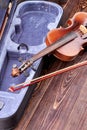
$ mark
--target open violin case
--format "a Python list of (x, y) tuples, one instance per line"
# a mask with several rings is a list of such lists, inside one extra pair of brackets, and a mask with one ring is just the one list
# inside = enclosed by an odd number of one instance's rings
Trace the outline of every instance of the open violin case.
[[(57, 4), (52, 2), (42, 1), (26, 1), (22, 2), (19, 4), (14, 0), (3, 0), (1, 5), (0, 6), (0, 17), (2, 17), (2, 20), (0, 24), (1, 29), (2, 31), (2, 26), (5, 20), (6, 15), (8, 17), (5, 25), (4, 26), (3, 33), (1, 34), (0, 45), (0, 130), (9, 130), (14, 128), (17, 124), (24, 111), (26, 105), (35, 87), (35, 85), (25, 88), (22, 89), (13, 93), (9, 91), (8, 90), (9, 87), (14, 84), (19, 84), (21, 83), (39, 76), (41, 71), (43, 61), (43, 57), (37, 61), (27, 70), (24, 73), (17, 77), (13, 78), (11, 75), (12, 66), (16, 64), (21, 66), (22, 62), (20, 59), (25, 60), (31, 57), (46, 47), (45, 42), (45, 38), (48, 31), (57, 27), (62, 15), (63, 11), (61, 7)], [(9, 12), (7, 12), (9, 4), (11, 4), (11, 7)], [(18, 49), (20, 47), (23, 49)]]

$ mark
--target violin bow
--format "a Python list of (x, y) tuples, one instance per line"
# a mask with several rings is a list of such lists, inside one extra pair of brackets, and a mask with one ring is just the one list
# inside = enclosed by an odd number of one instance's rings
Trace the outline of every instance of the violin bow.
[(87, 60), (84, 61), (79, 63), (78, 63), (74, 65), (72, 65), (68, 67), (55, 71), (51, 73), (47, 74), (43, 76), (41, 76), (37, 78), (30, 80), (26, 82), (24, 82), (20, 84), (14, 85), (16, 86), (11, 86), (9, 87), (9, 91), (13, 92), (19, 90), (23, 88), (28, 87), (33, 84), (37, 83), (46, 79), (50, 78), (59, 74), (61, 74), (68, 71), (75, 69), (82, 66), (87, 65)]

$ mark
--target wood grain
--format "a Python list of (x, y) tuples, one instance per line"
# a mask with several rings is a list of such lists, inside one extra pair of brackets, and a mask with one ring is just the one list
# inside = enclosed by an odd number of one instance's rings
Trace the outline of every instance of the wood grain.
[[(79, 68), (56, 76), (39, 83), (36, 88), (33, 94), (31, 99), (28, 104), (23, 116), (15, 129), (16, 130), (87, 130), (87, 66), (84, 66)], [(87, 50), (85, 50), (85, 51), (76, 57), (75, 60), (74, 60), (70, 62), (63, 62), (57, 59), (52, 56), (48, 56), (45, 61), (46, 67), (43, 68), (43, 73), (49, 73), (55, 70), (66, 67), (73, 64), (86, 60), (87, 60)], [(77, 0), (72, 2), (71, 0), (68, 0), (67, 6), (69, 3), (69, 7), (66, 8), (68, 8), (72, 6), (75, 6), (73, 7), (72, 7), (72, 11), (68, 13), (67, 17), (70, 15), (70, 18), (75, 12), (80, 11), (87, 11), (87, 8), (82, 8), (85, 1), (86, 4), (87, 0), (85, 0), (83, 3), (83, 0)], [(67, 18), (65, 18), (63, 19), (65, 19), (64, 23), (65, 23)], [(65, 4), (64, 9), (66, 6)], [(66, 10), (69, 11), (69, 10), (70, 9)], [(63, 24), (63, 23), (64, 22), (60, 23)], [(47, 66), (48, 64), (48, 68)]]

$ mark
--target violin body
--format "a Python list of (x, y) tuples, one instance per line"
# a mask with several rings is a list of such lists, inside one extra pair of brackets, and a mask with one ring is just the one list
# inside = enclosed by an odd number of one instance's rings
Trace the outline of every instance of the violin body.
[[(66, 34), (67, 34), (72, 31), (75, 31), (78, 35), (79, 36), (75, 39), (69, 42), (65, 45), (64, 45), (61, 47), (55, 50), (53, 53), (56, 57), (63, 61), (68, 61), (72, 60), (83, 50), (83, 46), (87, 43), (87, 40), (82, 38), (79, 34), (79, 32), (78, 32), (81, 25), (86, 26), (87, 26), (87, 13), (83, 12), (79, 12), (75, 14), (72, 18), (73, 19), (70, 19), (67, 21), (68, 25), (68, 27), (64, 28), (62, 27), (52, 30), (49, 32), (48, 33), (46, 39), (46, 45), (48, 46), (52, 44), (58, 40)], [(86, 31), (86, 28), (85, 29)]]

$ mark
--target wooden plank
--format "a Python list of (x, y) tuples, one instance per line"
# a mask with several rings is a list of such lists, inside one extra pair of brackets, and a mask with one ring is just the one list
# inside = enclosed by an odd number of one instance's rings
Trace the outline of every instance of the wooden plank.
[(85, 112), (85, 117), (83, 123), (81, 127), (81, 130), (87, 130), (87, 108)]
[[(36, 110), (44, 95), (51, 81), (50, 80), (49, 78), (45, 83), (42, 83), (38, 84), (38, 88), (37, 86), (36, 90), (34, 90), (34, 94), (33, 94), (31, 99), (24, 114), (22, 118), (22, 119), (18, 125), (18, 127), (14, 130), (20, 130), (18, 129), (25, 130), (30, 121), (34, 114)], [(43, 84), (46, 86), (47, 87), (43, 87)], [(46, 84), (48, 85), (45, 85)]]
[[(78, 98), (73, 108), (73, 110), (72, 110), (70, 115), (66, 126), (64, 130), (74, 130), (72, 129), (76, 130), (74, 129), (78, 130), (76, 129), (81, 129), (81, 128), (83, 124), (85, 119), (86, 119), (87, 115), (86, 111), (87, 107), (87, 80), (81, 85), (83, 86), (80, 93)], [(85, 78), (87, 77), (85, 73), (84, 79)], [(87, 127), (86, 128), (87, 130)]]
[[(34, 92), (32, 97), (21, 120), (15, 130), (61, 130), (87, 130), (87, 84), (87, 79), (86, 81), (87, 73), (87, 67), (85, 66), (80, 68), (79, 68), (57, 76), (39, 83), (35, 91)], [(51, 59), (52, 57), (50, 56), (48, 60), (48, 64), (46, 65), (51, 64), (47, 67), (49, 68), (44, 67), (44, 72), (47, 73), (51, 72), (58, 69), (63, 68), (70, 65), (86, 60), (87, 60), (87, 53), (85, 50), (85, 52), (78, 56), (77, 57), (74, 61), (68, 62), (62, 62), (59, 60), (53, 57), (53, 59)], [(68, 14), (71, 18), (73, 14), (78, 11), (87, 11), (87, 7), (83, 8), (81, 7), (83, 4), (87, 2), (87, 0), (84, 1), (83, 3), (83, 0), (73, 1), (69, 0), (68, 1), (69, 6), (69, 8), (71, 3), (74, 6), (74, 11), (73, 9), (70, 13), (69, 11)], [(67, 18), (64, 18), (65, 21), (62, 22), (61, 25), (66, 21), (68, 17), (67, 15)], [(67, 13), (67, 9), (65, 14), (66, 15)], [(73, 3), (76, 2), (77, 4)], [(71, 1), (71, 2), (70, 4), (69, 2)]]
[[(28, 123), (29, 123), (26, 128), (26, 130), (34, 130), (32, 129), (41, 130), (58, 130), (56, 129), (62, 130), (64, 129), (68, 121), (69, 116), (74, 107), (75, 104), (78, 99), (79, 95), (81, 92), (81, 91), (85, 85), (86, 72), (84, 67), (83, 67), (84, 69), (81, 69), (75, 70), (65, 74), (65, 75), (58, 76), (56, 77), (50, 82), (49, 87), (46, 92), (36, 110), (32, 118)], [(82, 76), (83, 76), (85, 72), (85, 76), (83, 80), (81, 82), (80, 74), (81, 72)], [(22, 130), (25, 128), (23, 126), (23, 128)]]
[(76, 10), (75, 9), (79, 2), (79, 0), (76, 0), (72, 2), (72, 0), (68, 0), (66, 4), (64, 5), (63, 10), (64, 10), (63, 13), (62, 19), (60, 21), (60, 25), (63, 26), (64, 26), (66, 22), (69, 18), (72, 12), (74, 12), (75, 14)]

